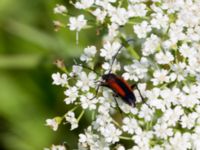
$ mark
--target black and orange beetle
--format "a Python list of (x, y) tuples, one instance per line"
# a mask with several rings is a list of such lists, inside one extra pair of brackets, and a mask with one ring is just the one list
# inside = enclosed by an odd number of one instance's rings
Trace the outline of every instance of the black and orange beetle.
[(108, 73), (110, 74), (106, 74), (102, 75), (102, 77), (103, 81), (100, 84), (100, 86), (102, 86), (110, 88), (115, 94), (115, 96), (116, 96), (120, 97), (123, 101), (129, 105), (134, 107), (135, 106), (136, 98), (132, 90), (133, 90), (133, 86), (130, 86), (122, 77), (118, 77), (118, 76), (112, 73)]
[[(127, 83), (122, 77), (115, 75), (117, 74), (111, 73), (112, 67), (113, 64), (117, 56), (120, 51), (124, 46), (122, 45), (118, 50), (115, 55), (114, 55), (111, 63), (111, 67), (110, 71), (106, 74), (103, 74), (102, 77), (102, 81), (97, 81), (101, 83), (97, 86), (97, 87), (95, 96), (92, 98), (91, 99), (95, 98), (97, 96), (98, 92), (100, 86), (106, 87), (110, 89), (114, 92), (114, 98), (118, 106), (118, 104), (115, 98), (116, 97), (120, 97), (124, 102), (133, 107), (135, 107), (136, 99), (135, 94), (133, 92), (134, 88), (136, 87), (139, 92), (141, 98), (144, 103), (144, 100), (139, 89), (138, 88), (136, 84), (132, 85), (132, 86)], [(86, 66), (80, 65), (83, 67), (92, 71), (93, 71), (98, 74), (97, 72)], [(132, 41), (132, 39), (128, 40), (126, 42)]]

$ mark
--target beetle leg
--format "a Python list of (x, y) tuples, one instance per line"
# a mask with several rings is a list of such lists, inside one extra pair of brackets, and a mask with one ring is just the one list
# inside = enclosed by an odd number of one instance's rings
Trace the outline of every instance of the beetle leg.
[(134, 85), (131, 85), (131, 89), (134, 90), (137, 85), (136, 84), (132, 84)]
[(113, 93), (114, 98), (115, 97), (119, 97), (120, 96), (116, 93)]
[(120, 114), (122, 114), (122, 112), (121, 108), (120, 108), (118, 103), (116, 99), (116, 96), (113, 95), (113, 97), (116, 103), (117, 107), (119, 110)]
[(134, 90), (136, 88), (138, 91), (141, 98), (144, 103), (145, 103), (145, 101), (137, 85), (138, 84), (133, 84), (132, 86), (131, 84), (131, 89)]
[(97, 97), (98, 92), (101, 85), (99, 83), (96, 89), (96, 92), (94, 96), (94, 97), (91, 98), (90, 100), (91, 100)]
[(107, 84), (102, 81), (95, 81), (97, 82), (95, 83), (100, 82), (100, 85), (99, 83), (96, 89), (96, 92), (94, 96), (94, 97), (91, 98), (90, 100), (91, 100), (97, 97), (97, 96), (100, 86), (107, 86)]
[[(143, 102), (150, 107), (150, 105), (146, 103), (139, 89), (137, 85), (135, 83), (134, 88), (135, 86), (138, 91)], [(133, 86), (132, 84), (131, 88)]]

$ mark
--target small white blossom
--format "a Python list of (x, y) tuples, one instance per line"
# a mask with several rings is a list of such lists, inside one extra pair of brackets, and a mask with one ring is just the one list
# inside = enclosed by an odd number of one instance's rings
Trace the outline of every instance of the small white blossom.
[(146, 38), (147, 33), (151, 31), (151, 26), (147, 24), (149, 23), (147, 21), (143, 21), (141, 24), (135, 25), (133, 27), (135, 33), (137, 34), (138, 38)]
[(156, 52), (156, 50), (160, 44), (160, 40), (159, 37), (153, 34), (150, 34), (152, 35), (148, 38), (146, 40), (143, 46), (142, 51), (143, 55), (146, 56), (147, 56)]
[(103, 23), (105, 18), (107, 14), (107, 12), (103, 10), (102, 10), (99, 8), (98, 8), (91, 13), (95, 16), (96, 16), (97, 20), (101, 22), (102, 23)]
[(170, 142), (171, 146), (170, 144), (170, 149), (182, 150), (186, 150), (191, 148), (190, 137), (189, 133), (184, 133), (183, 135), (179, 132), (177, 132), (174, 137), (172, 137), (170, 138)]
[(142, 4), (138, 4), (128, 5), (128, 13), (129, 17), (141, 17), (145, 16), (147, 12), (146, 7), (146, 5), (141, 3)]
[(72, 103), (77, 99), (78, 95), (78, 91), (77, 87), (73, 86), (74, 87), (70, 87), (63, 93), (68, 97), (64, 99), (66, 100), (64, 100), (66, 104), (68, 104)]
[(173, 130), (172, 129), (167, 127), (167, 124), (163, 123), (164, 124), (157, 124), (154, 126), (155, 134), (156, 136), (160, 138), (167, 139), (168, 137), (173, 135)]
[(106, 42), (103, 47), (103, 49), (100, 49), (101, 53), (100, 51), (100, 56), (105, 58), (107, 60), (112, 59), (112, 58), (116, 53), (120, 47), (121, 46), (119, 42), (115, 42), (111, 43), (110, 42)]
[(178, 24), (172, 24), (174, 23), (170, 24), (169, 34), (170, 40), (173, 46), (173, 44), (176, 44), (180, 39), (180, 41), (186, 39), (186, 36), (184, 32), (183, 31), (183, 26), (177, 23)]
[(85, 109), (89, 108), (89, 110), (93, 110), (97, 108), (96, 107), (97, 99), (93, 97), (95, 96), (91, 93), (87, 93), (87, 95), (86, 96), (82, 95), (80, 98), (81, 105), (83, 109)]
[(65, 146), (61, 145), (52, 145), (51, 150), (66, 150)]
[(106, 62), (105, 61), (102, 65), (102, 68), (108, 72), (110, 71), (110, 68), (111, 70), (112, 69), (111, 71), (111, 72), (116, 72), (116, 71), (121, 69), (120, 63), (115, 61), (114, 62), (112, 66), (112, 68), (110, 63)]
[(167, 123), (168, 126), (175, 126), (177, 122), (177, 120), (178, 122), (180, 118), (183, 114), (184, 113), (182, 107), (178, 106), (177, 105), (174, 109), (170, 109), (172, 108), (167, 109), (161, 119), (163, 123), (164, 122)]
[(70, 30), (74, 31), (73, 30), (79, 31), (86, 26), (87, 22), (84, 17), (84, 15), (80, 15), (77, 17), (70, 17), (69, 22), (71, 23), (68, 24), (70, 28)]
[(92, 60), (92, 57), (94, 57), (97, 51), (95, 46), (88, 46), (88, 47), (84, 49), (84, 54), (81, 55), (80, 60), (85, 61), (87, 62)]
[(58, 71), (57, 73), (53, 73), (52, 75), (53, 83), (51, 84), (64, 86), (68, 83), (67, 79), (68, 81), (67, 74), (63, 74), (61, 75)]
[(113, 10), (108, 12), (111, 17), (111, 19), (110, 19), (112, 23), (115, 23), (119, 25), (123, 25), (127, 23), (128, 19), (128, 13), (126, 9), (122, 8), (115, 8), (117, 9), (113, 9)]
[(119, 137), (122, 133), (122, 131), (118, 129), (112, 124), (108, 124), (105, 128), (100, 128), (101, 134), (105, 137), (105, 141), (109, 142), (110, 143), (114, 143), (119, 141)]
[(115, 23), (110, 24), (112, 25), (108, 25), (108, 36), (111, 40), (112, 39), (117, 36), (119, 32), (118, 30), (119, 26)]
[(150, 109), (146, 104), (143, 104), (140, 111), (139, 112), (139, 116), (140, 118), (144, 118), (145, 121), (150, 121), (151, 120), (153, 116), (154, 110)]
[(46, 119), (46, 125), (51, 127), (53, 130), (54, 131), (56, 131), (58, 129), (58, 125), (59, 125), (61, 120), (60, 119), (59, 117), (56, 117), (52, 119)]
[(151, 131), (144, 131), (141, 129), (139, 130), (137, 130), (136, 135), (133, 136), (133, 139), (136, 144), (140, 147), (139, 149), (135, 148), (137, 149), (134, 148), (133, 150), (139, 150), (146, 147), (149, 147), (149, 142), (153, 135)]
[(70, 123), (71, 125), (71, 130), (73, 130), (77, 128), (78, 126), (78, 121), (75, 117), (75, 116), (74, 112), (70, 111), (69, 110), (65, 116), (66, 121)]
[(143, 57), (140, 62), (136, 60), (133, 60), (133, 64), (131, 65), (124, 66), (124, 70), (127, 71), (121, 76), (123, 76), (125, 80), (133, 80), (138, 81), (140, 79), (144, 78), (148, 70), (147, 67), (149, 66), (148, 61), (145, 57)]
[(168, 75), (168, 71), (163, 69), (161, 70), (156, 70), (153, 74), (154, 78), (150, 80), (153, 82), (153, 85), (156, 85), (169, 82), (169, 76), (166, 75)]
[(125, 147), (121, 145), (119, 145), (116, 150), (125, 150)]
[(127, 117), (123, 119), (123, 123), (124, 125), (122, 127), (123, 131), (129, 133), (129, 134), (133, 134), (138, 127), (138, 123), (137, 122), (134, 118), (129, 118)]
[(179, 62), (181, 63), (175, 64), (171, 67), (174, 72), (174, 77), (172, 78), (179, 80), (177, 81), (181, 81), (185, 79), (185, 78), (188, 74), (188, 72), (186, 70), (186, 65), (187, 64), (183, 63)]
[(75, 7), (78, 9), (86, 9), (90, 7), (94, 4), (94, 0), (81, 0), (75, 3)]
[(180, 46), (179, 50), (181, 54), (183, 57), (188, 58), (195, 57), (196, 53), (195, 49), (190, 47), (185, 43), (184, 44)]
[(183, 128), (185, 128), (192, 129), (190, 128), (195, 127), (195, 122), (198, 116), (198, 114), (194, 112), (192, 113), (191, 113), (187, 116), (185, 115), (181, 117), (181, 124)]
[(54, 13), (56, 14), (60, 14), (68, 12), (67, 11), (66, 7), (63, 5), (56, 5), (55, 9), (54, 7)]
[(79, 81), (78, 79), (76, 86), (77, 84), (77, 88), (78, 87), (83, 91), (88, 91), (90, 87), (95, 87), (95, 83), (94, 83), (96, 78), (96, 74), (92, 72), (91, 71), (88, 75), (84, 72), (81, 72), (79, 77), (80, 79)]
[(158, 64), (170, 64), (168, 63), (174, 60), (174, 59), (173, 55), (168, 51), (165, 53), (163, 53), (162, 51), (156, 54), (155, 55), (156, 60)]
[(154, 28), (160, 29), (163, 28), (165, 32), (167, 30), (168, 24), (169, 19), (167, 15), (161, 14), (163, 13), (157, 12), (159, 13), (155, 13), (151, 15), (153, 19), (151, 21), (151, 26)]

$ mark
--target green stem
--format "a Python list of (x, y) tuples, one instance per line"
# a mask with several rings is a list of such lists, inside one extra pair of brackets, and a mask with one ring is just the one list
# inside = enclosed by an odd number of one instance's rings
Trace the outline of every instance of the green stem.
[(123, 140), (132, 140), (130, 141), (134, 140), (130, 137), (120, 136), (119, 138)]
[(83, 115), (85, 111), (86, 110), (82, 110), (82, 111), (79, 116), (77, 120), (79, 122)]
[(112, 122), (117, 126), (120, 128), (121, 128), (121, 127), (118, 122), (116, 122), (112, 117)]
[(132, 46), (130, 46), (128, 42), (127, 43), (127, 39), (126, 41), (123, 37), (119, 38), (122, 40), (122, 43), (124, 47), (128, 50), (129, 54), (135, 58), (137, 60), (141, 59), (140, 58), (139, 54), (138, 54)]

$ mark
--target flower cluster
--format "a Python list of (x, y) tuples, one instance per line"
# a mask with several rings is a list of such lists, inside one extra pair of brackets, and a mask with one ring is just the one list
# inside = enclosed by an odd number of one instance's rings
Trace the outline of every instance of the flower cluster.
[[(200, 61), (200, 0), (124, 0), (78, 0), (73, 4), (76, 9), (85, 10), (88, 13), (75, 16), (66, 15), (69, 19), (68, 26), (69, 30), (79, 32), (85, 28), (95, 28), (104, 35), (101, 40), (103, 44), (99, 47), (92, 45), (85, 48), (80, 58), (81, 63), (73, 65), (71, 72), (67, 71), (63, 73), (54, 73), (52, 76), (53, 80), (53, 84), (61, 86), (65, 88), (64, 94), (66, 95), (65, 104), (75, 106), (58, 120), (57, 118), (47, 120), (47, 124), (53, 127), (56, 131), (61, 120), (71, 124), (71, 130), (77, 128), (80, 120), (85, 112), (89, 111), (91, 115), (91, 123), (84, 132), (79, 134), (79, 142), (77, 146), (79, 149), (104, 150), (114, 149), (121, 150), (129, 149), (132, 150), (173, 150), (171, 149), (184, 150), (190, 149), (199, 150), (200, 148)], [(96, 89), (98, 86), (98, 81), (102, 81), (101, 76), (88, 68), (93, 68), (98, 58), (102, 61), (102, 67), (95, 70), (106, 73), (110, 71), (133, 83), (137, 83), (138, 89), (133, 91), (136, 96), (136, 107), (132, 107), (123, 102), (121, 98), (117, 97), (115, 102), (111, 89), (101, 87), (96, 95)], [(53, 12), (67, 15), (67, 11), (62, 5), (57, 5)], [(93, 17), (93, 24), (86, 20), (89, 12)], [(125, 139), (132, 142), (132, 145), (123, 145)], [(123, 45), (124, 47), (115, 59), (114, 59), (119, 49)], [(80, 107), (82, 111), (77, 115), (76, 107)], [(145, 102), (141, 101), (139, 90), (144, 98)], [(118, 105), (122, 111), (121, 116), (117, 107)]]

